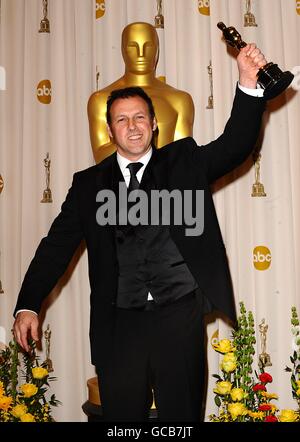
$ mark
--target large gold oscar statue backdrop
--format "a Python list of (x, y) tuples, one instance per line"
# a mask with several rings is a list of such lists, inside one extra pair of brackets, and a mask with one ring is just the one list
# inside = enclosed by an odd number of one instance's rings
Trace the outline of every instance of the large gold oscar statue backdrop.
[(177, 89), (157, 79), (155, 75), (159, 52), (159, 40), (155, 27), (148, 23), (136, 22), (126, 26), (122, 33), (122, 53), (125, 64), (125, 72), (123, 76), (103, 89), (92, 94), (88, 103), (88, 113), (91, 143), (95, 160), (97, 164), (116, 150), (113, 140), (109, 138), (106, 126), (106, 101), (112, 90), (132, 86), (141, 86), (153, 100), (158, 126), (158, 133), (156, 141), (156, 147), (161, 147), (175, 140), (191, 136), (194, 119), (194, 106), (191, 96), (186, 92)]

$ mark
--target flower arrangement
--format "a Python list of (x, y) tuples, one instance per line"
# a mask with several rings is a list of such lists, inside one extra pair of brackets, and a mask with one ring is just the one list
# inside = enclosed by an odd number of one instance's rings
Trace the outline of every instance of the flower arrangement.
[(214, 349), (223, 356), (220, 366), (222, 375), (213, 374), (217, 381), (214, 391), (215, 395), (215, 402), (219, 409), (219, 415), (213, 414), (209, 416), (210, 421), (217, 422), (275, 422), (279, 420), (276, 416), (277, 407), (270, 401), (279, 398), (276, 394), (267, 392), (267, 384), (272, 383), (272, 376), (261, 369), (261, 374), (255, 372), (256, 380), (253, 376), (252, 364), (255, 352), (254, 345), (256, 342), (255, 337), (254, 320), (252, 312), (247, 313), (244, 305), (241, 301), (237, 329), (232, 332), (232, 339), (223, 339), (214, 345)]
[(293, 397), (296, 401), (298, 406), (298, 410), (285, 409), (281, 411), (280, 420), (284, 422), (300, 422), (300, 335), (299, 318), (297, 312), (296, 307), (293, 306), (291, 310), (291, 320), (293, 340), (293, 355), (289, 357), (292, 364), (292, 368), (286, 366), (285, 371), (286, 371), (291, 373), (290, 382), (291, 382), (292, 394)]
[[(46, 398), (46, 394), (49, 387), (49, 383), (56, 378), (50, 377), (45, 363), (39, 365), (39, 359), (36, 355), (35, 345), (33, 341), (30, 342), (31, 351), (29, 353), (23, 352), (14, 339), (13, 339), (5, 349), (0, 352), (0, 422), (49, 422), (53, 421), (51, 414), (51, 406), (56, 406), (60, 403), (53, 394), (48, 402)], [(22, 383), (18, 387), (19, 369), (20, 365), (24, 366), (21, 372)], [(22, 353), (23, 363), (21, 364), (18, 355)]]

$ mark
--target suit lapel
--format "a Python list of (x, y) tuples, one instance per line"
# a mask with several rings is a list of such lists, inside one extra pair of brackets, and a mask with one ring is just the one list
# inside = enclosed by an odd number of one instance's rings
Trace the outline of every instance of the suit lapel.
[[(117, 211), (116, 215), (118, 218), (118, 210), (119, 188), (119, 182), (123, 181), (124, 183), (124, 178), (118, 165), (116, 153), (115, 153), (98, 165), (98, 169), (96, 177), (96, 184), (97, 192), (104, 190), (110, 190), (114, 192), (117, 207)], [(106, 235), (108, 231), (113, 235), (112, 238), (113, 240), (115, 233), (115, 226), (105, 226)], [(99, 203), (96, 203), (96, 211), (99, 207)], [(103, 229), (98, 229), (99, 233)]]
[(120, 169), (117, 159), (116, 153), (113, 153), (105, 163), (100, 163), (98, 166), (98, 172), (96, 178), (96, 182), (97, 190), (107, 189), (115, 191), (116, 196), (118, 195), (119, 187), (119, 182), (122, 181), (124, 182), (124, 178)]
[(151, 156), (150, 160), (147, 165), (144, 172), (141, 183), (142, 189), (145, 184), (146, 186), (146, 181), (149, 177), (149, 176), (153, 175), (155, 183), (157, 189), (168, 189), (168, 163), (166, 157), (162, 157), (157, 149), (153, 148), (152, 156)]
[(112, 172), (111, 183), (112, 189), (115, 193), (116, 197), (118, 197), (119, 193), (119, 183), (121, 182), (125, 183), (125, 181), (122, 173), (117, 160), (117, 156), (115, 153), (114, 156), (112, 164)]

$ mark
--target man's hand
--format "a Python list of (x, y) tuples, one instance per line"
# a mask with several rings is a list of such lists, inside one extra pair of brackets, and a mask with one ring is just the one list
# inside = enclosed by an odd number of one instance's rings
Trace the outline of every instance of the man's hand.
[(239, 71), (239, 84), (242, 86), (255, 89), (257, 84), (257, 73), (259, 69), (267, 63), (266, 59), (260, 50), (253, 42), (241, 49), (237, 58), (237, 62)]
[(37, 341), (39, 340), (38, 331), (38, 324), (39, 326), (38, 316), (32, 312), (27, 311), (23, 311), (18, 313), (13, 326), (14, 335), (19, 345), (28, 352), (29, 351), (28, 338), (32, 337), (33, 340)]

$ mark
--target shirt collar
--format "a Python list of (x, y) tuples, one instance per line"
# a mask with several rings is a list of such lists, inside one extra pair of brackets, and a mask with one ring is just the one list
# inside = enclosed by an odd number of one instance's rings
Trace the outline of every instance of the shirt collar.
[[(130, 160), (121, 155), (118, 151), (117, 153), (117, 160), (121, 171), (123, 175), (123, 176), (130, 175), (129, 169), (127, 168), (128, 164), (134, 162)], [(139, 172), (143, 172), (149, 161), (152, 155), (153, 148), (151, 147), (149, 151), (145, 154), (137, 161), (135, 162), (139, 162), (143, 163), (143, 167), (141, 168)]]

